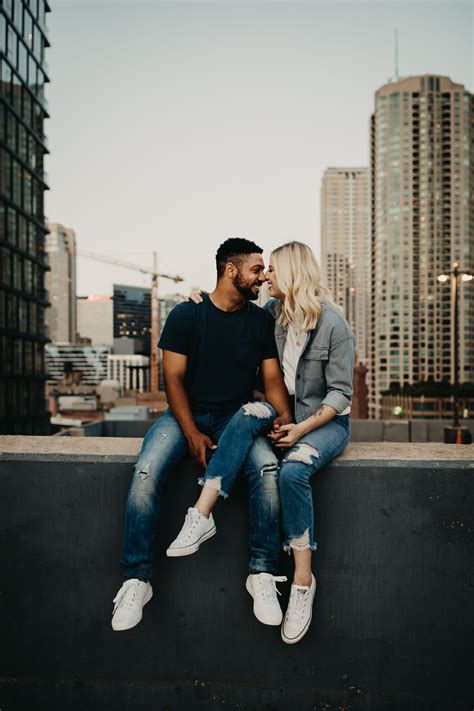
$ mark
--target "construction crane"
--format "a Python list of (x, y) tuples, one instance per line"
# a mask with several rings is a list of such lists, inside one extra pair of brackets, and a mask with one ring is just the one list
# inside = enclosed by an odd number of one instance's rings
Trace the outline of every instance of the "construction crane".
[(159, 339), (159, 312), (158, 289), (158, 277), (172, 280), (176, 283), (184, 281), (182, 277), (158, 273), (157, 268), (157, 255), (155, 251), (153, 253), (153, 269), (146, 268), (126, 261), (82, 250), (79, 250), (75, 253), (79, 256), (141, 272), (141, 273), (151, 275), (152, 279), (151, 290), (151, 332), (150, 355), (150, 388), (152, 392), (158, 392), (159, 388), (159, 361), (157, 344)]

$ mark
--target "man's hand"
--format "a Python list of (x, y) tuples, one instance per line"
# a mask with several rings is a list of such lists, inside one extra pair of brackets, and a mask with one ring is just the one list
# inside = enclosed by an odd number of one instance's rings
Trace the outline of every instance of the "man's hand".
[(193, 458), (205, 469), (207, 468), (206, 455), (206, 447), (214, 451), (217, 447), (208, 436), (196, 430), (196, 431), (186, 435), (187, 440), (190, 452)]
[(280, 428), (284, 425), (291, 423), (292, 417), (290, 412), (286, 412), (276, 418), (275, 418), (272, 429), (271, 434), (269, 437), (274, 444), (287, 434), (285, 431)]
[(271, 432), (268, 436), (277, 448), (289, 448), (296, 444), (305, 433), (305, 431), (301, 424), (290, 423), (279, 426), (275, 432)]

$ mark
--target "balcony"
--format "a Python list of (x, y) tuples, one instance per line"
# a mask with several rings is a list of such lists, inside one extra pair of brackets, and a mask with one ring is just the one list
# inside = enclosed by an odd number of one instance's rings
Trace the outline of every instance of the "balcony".
[[(2, 594), (2, 706), (6, 709), (53, 708), (73, 711), (87, 709), (277, 709), (281, 711), (346, 708), (356, 711), (388, 708), (406, 711), (441, 711), (472, 707), (470, 664), (474, 613), (472, 569), (472, 518), (474, 445), (356, 443), (314, 479), (318, 550), (314, 560), (318, 586), (311, 629), (301, 644), (283, 646), (278, 628), (264, 627), (253, 618), (251, 601), (244, 588), (247, 563), (247, 493), (240, 481), (229, 500), (218, 504), (215, 516), (219, 533), (195, 555), (178, 560), (165, 558), (166, 546), (179, 530), (186, 508), (196, 497), (196, 467), (188, 461), (177, 468), (169, 484), (158, 535), (153, 599), (145, 608), (143, 621), (131, 631), (114, 634), (110, 627), (112, 599), (119, 586), (123, 513), (131, 471), (139, 450), (139, 439), (0, 437)], [(282, 555), (279, 573), (290, 575), (289, 557)], [(285, 609), (290, 585), (282, 583), (282, 605)]]

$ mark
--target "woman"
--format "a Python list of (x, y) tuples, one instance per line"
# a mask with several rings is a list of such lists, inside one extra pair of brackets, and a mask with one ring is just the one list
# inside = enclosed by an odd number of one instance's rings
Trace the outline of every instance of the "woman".
[[(284, 425), (276, 424), (268, 435), (276, 450), (283, 455), (279, 468), (279, 486), (285, 538), (284, 549), (293, 554), (295, 568), (289, 603), (281, 631), (283, 641), (292, 644), (300, 640), (310, 627), (316, 582), (311, 570), (312, 554), (315, 549), (312, 492), (310, 480), (315, 473), (343, 451), (349, 442), (354, 350), (354, 336), (339, 307), (332, 302), (327, 288), (321, 285), (319, 268), (314, 254), (307, 245), (291, 241), (272, 252), (266, 276), (272, 298), (266, 305), (275, 318), (275, 337), (286, 384), (292, 403), (294, 422)], [(241, 408), (228, 424), (204, 477), (200, 481), (204, 488), (194, 508), (207, 518), (220, 493), (227, 496), (256, 435), (271, 427), (275, 414), (269, 403), (250, 403)], [(194, 537), (189, 519), (168, 551), (168, 555), (183, 555), (179, 551)], [(252, 589), (247, 582), (247, 588), (257, 604), (258, 591)], [(199, 540), (192, 551), (199, 549)]]

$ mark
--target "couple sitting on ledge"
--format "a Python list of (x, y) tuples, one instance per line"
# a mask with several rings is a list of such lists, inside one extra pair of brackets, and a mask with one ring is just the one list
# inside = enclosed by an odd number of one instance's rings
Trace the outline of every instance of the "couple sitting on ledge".
[[(227, 239), (216, 252), (217, 284), (213, 292), (175, 306), (167, 320), (158, 346), (163, 350), (163, 367), (169, 408), (145, 435), (130, 487), (126, 508), (123, 557), (124, 582), (114, 600), (112, 626), (115, 631), (130, 629), (140, 622), (144, 605), (152, 598), (152, 553), (163, 488), (172, 469), (190, 453), (203, 467), (201, 495), (186, 515), (182, 530), (166, 551), (172, 557), (191, 555), (216, 532), (212, 511), (220, 495), (227, 498), (240, 471), (250, 486), (250, 563), (246, 587), (253, 600), (253, 613), (262, 624), (281, 625), (281, 639), (290, 645), (299, 641), (309, 629), (316, 584), (311, 565), (314, 542), (311, 476), (344, 450), (349, 441), (354, 351), (354, 337), (348, 323), (321, 283), (319, 268), (311, 248), (299, 242), (286, 243), (271, 254), (268, 269), (265, 273), (262, 249), (248, 239)], [(285, 538), (284, 549), (293, 553), (295, 568), (288, 608), (284, 618), (277, 597), (276, 582), (287, 579), (276, 575), (280, 549), (280, 505)], [(266, 280), (272, 297), (263, 309), (252, 303)], [(258, 374), (266, 401), (252, 402)], [(208, 465), (207, 450), (215, 450)]]

